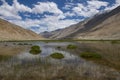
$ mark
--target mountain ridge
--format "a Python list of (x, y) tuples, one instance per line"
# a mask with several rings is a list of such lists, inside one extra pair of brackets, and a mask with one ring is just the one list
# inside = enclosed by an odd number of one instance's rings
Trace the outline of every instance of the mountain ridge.
[(5, 20), (1, 19), (0, 20), (0, 40), (36, 40), (45, 39), (43, 37), (37, 34), (32, 31), (28, 30), (16, 25), (9, 22)]
[(55, 33), (54, 35), (48, 37), (51, 39), (53, 38), (56, 39), (120, 39), (120, 6), (118, 6), (118, 7), (106, 13), (101, 14), (93, 16), (93, 17), (78, 23), (78, 24), (73, 25), (63, 29)]

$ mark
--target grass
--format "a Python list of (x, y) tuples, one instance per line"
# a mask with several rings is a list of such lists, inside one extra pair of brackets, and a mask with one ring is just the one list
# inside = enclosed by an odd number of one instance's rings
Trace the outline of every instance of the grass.
[(41, 53), (40, 47), (36, 45), (34, 46), (32, 46), (30, 51), (28, 51), (32, 54), (37, 54)]
[(70, 42), (83, 41), (87, 42), (88, 41), (94, 41), (92, 42), (96, 41), (99, 42), (104, 41), (106, 42), (111, 41), (120, 41), (120, 39), (112, 40), (106, 40), (102, 39), (98, 40), (84, 39), (74, 39), (76, 40), (72, 39), (63, 39), (61, 40), (0, 40), (0, 42), (36, 42), (37, 41), (48, 42), (46, 43), (51, 42)]
[(4, 61), (9, 59), (10, 57), (11, 56), (1, 55), (0, 56), (0, 61)]
[[(32, 44), (24, 43), (18, 43), (18, 45), (30, 45)], [(14, 43), (13, 43), (14, 45), (16, 44)]]
[(60, 59), (64, 58), (64, 55), (61, 53), (56, 52), (50, 55), (51, 57), (56, 59)]
[(116, 41), (114, 40), (110, 42), (113, 44), (119, 44), (120, 42), (120, 41)]
[(69, 44), (67, 47), (67, 49), (76, 49), (78, 47), (75, 45)]
[[(117, 40), (106, 40), (102, 39), (98, 40), (84, 39), (74, 39), (76, 40), (72, 39), (63, 39), (61, 40), (37, 40), (37, 41), (50, 42), (70, 42), (83, 41), (87, 41), (85, 42), (90, 41), (94, 41), (92, 42), (96, 41), (98, 42), (105, 41), (105, 42), (112, 41), (120, 41), (120, 40), (115, 39)], [(33, 41), (35, 41), (34, 39)]]
[(93, 52), (82, 52), (84, 53), (80, 53), (80, 57), (87, 59), (101, 59), (103, 57), (101, 55)]

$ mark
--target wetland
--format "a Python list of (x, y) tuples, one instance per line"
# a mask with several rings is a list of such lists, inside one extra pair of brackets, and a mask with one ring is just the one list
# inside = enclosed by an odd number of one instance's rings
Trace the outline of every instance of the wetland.
[(17, 42), (0, 42), (0, 80), (120, 80), (120, 44), (118, 43), (107, 41), (74, 41), (69, 42), (69, 41), (55, 42), (49, 41), (51, 42), (39, 41), (21, 41)]

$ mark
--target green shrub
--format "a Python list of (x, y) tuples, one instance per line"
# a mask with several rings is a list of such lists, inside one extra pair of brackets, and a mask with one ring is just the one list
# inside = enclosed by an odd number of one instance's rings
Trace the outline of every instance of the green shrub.
[(56, 52), (50, 55), (51, 57), (56, 59), (60, 59), (64, 58), (64, 55), (60, 53)]
[(75, 45), (69, 44), (67, 47), (67, 49), (76, 49), (78, 47)]
[(80, 57), (88, 59), (101, 59), (103, 57), (101, 55), (96, 53), (90, 52), (82, 52), (84, 53), (80, 53)]
[(30, 51), (28, 51), (32, 54), (37, 54), (41, 53), (40, 47), (38, 46), (32, 46)]

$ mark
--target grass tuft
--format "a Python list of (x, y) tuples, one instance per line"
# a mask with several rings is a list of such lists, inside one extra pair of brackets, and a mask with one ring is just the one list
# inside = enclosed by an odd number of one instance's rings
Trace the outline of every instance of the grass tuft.
[(76, 49), (78, 47), (75, 45), (69, 44), (67, 47), (67, 49)]
[(103, 57), (101, 55), (96, 53), (90, 52), (82, 52), (84, 53), (80, 53), (80, 57), (88, 59), (101, 59)]
[(56, 52), (50, 55), (51, 57), (56, 59), (60, 59), (64, 58), (64, 55), (61, 53)]
[(30, 51), (28, 51), (32, 54), (37, 54), (41, 53), (40, 47), (38, 46), (32, 46)]

